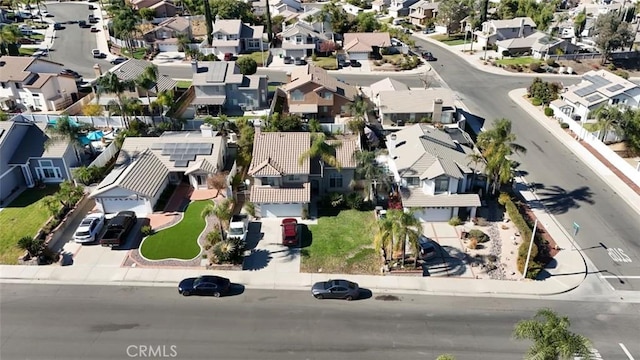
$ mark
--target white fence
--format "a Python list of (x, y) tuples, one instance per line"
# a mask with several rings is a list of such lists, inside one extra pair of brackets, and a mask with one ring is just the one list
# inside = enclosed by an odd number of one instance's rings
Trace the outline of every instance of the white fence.
[[(112, 44), (113, 44), (118, 46), (122, 48), (127, 48), (128, 46), (127, 41), (116, 38), (110, 35), (109, 40)], [(131, 46), (138, 48), (143, 48), (147, 46), (146, 42), (141, 40), (131, 39), (129, 42)]]
[[(124, 119), (120, 116), (69, 116), (69, 119), (73, 122), (88, 124), (96, 128), (125, 128)], [(63, 115), (35, 114), (20, 114), (25, 120), (40, 123), (54, 123), (59, 118)], [(136, 119), (150, 125), (154, 125), (163, 121), (162, 116), (137, 116), (129, 118), (129, 121)]]
[(629, 163), (606, 145), (598, 138), (597, 133), (590, 133), (579, 123), (572, 119), (555, 106), (551, 104), (551, 107), (554, 111), (554, 117), (569, 125), (569, 129), (573, 131), (580, 138), (592, 147), (615, 167), (633, 182), (640, 187), (640, 171)]
[(102, 167), (106, 165), (119, 151), (115, 141), (113, 141), (107, 146), (97, 158), (93, 160), (89, 166)]

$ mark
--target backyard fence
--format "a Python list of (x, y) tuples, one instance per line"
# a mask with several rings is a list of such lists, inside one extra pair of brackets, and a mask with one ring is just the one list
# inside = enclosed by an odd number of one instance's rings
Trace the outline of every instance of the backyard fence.
[[(69, 116), (69, 118), (72, 122), (88, 124), (96, 128), (126, 128), (123, 117), (119, 116)], [(39, 123), (55, 123), (62, 115), (40, 114), (20, 114), (24, 120)], [(129, 118), (129, 122), (135, 119), (143, 122), (149, 125), (154, 125), (164, 120), (162, 116), (138, 116)]]
[(581, 123), (574, 120), (552, 104), (551, 107), (554, 111), (554, 117), (560, 121), (569, 125), (569, 129), (574, 133), (582, 140), (588, 144), (620, 171), (635, 184), (640, 186), (640, 170), (632, 165), (605, 144), (599, 139), (598, 132), (592, 133), (586, 130)]
[(104, 166), (109, 163), (112, 158), (118, 154), (119, 150), (117, 146), (115, 141), (113, 141), (102, 151), (98, 157), (91, 162), (89, 166), (94, 166), (99, 168)]

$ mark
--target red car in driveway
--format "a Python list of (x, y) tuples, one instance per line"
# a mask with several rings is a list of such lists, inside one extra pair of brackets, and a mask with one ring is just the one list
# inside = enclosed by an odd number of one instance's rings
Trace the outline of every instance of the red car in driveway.
[(287, 218), (282, 220), (281, 226), (282, 230), (282, 245), (287, 246), (297, 246), (299, 243), (299, 232), (297, 220), (293, 218)]

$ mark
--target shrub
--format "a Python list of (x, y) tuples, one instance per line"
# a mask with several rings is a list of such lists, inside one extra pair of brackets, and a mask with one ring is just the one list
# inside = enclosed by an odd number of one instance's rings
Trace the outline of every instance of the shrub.
[(532, 105), (536, 106), (540, 106), (542, 103), (542, 101), (540, 99), (536, 98), (532, 98), (531, 101)]
[(222, 236), (219, 230), (214, 230), (206, 234), (206, 240), (209, 245), (214, 246), (216, 245), (222, 241)]
[(539, 72), (541, 69), (540, 63), (534, 62), (529, 65), (530, 70), (534, 72)]
[(476, 239), (478, 243), (484, 243), (489, 241), (490, 240), (489, 236), (480, 230), (475, 229), (471, 230), (470, 230), (468, 234), (469, 238)]
[(554, 114), (554, 110), (549, 107), (545, 107), (544, 112), (545, 115), (549, 117), (553, 116)]
[(621, 70), (616, 70), (614, 73), (619, 76), (625, 79), (629, 79), (629, 73), (627, 71)]
[(147, 225), (141, 227), (141, 232), (143, 236), (148, 236), (153, 234), (153, 230), (151, 226)]
[(225, 263), (230, 261), (233, 257), (236, 250), (236, 247), (234, 243), (228, 240), (217, 243), (213, 248), (213, 253), (219, 263)]
[(341, 207), (344, 203), (344, 195), (340, 193), (334, 192), (332, 192), (325, 197), (326, 204), (331, 207), (336, 208)]
[(316, 61), (317, 59), (317, 54), (314, 52), (312, 55), (312, 61)]
[(510, 195), (506, 193), (502, 192), (499, 196), (498, 199), (498, 203), (503, 206), (509, 201), (510, 201)]
[(502, 52), (502, 56), (505, 57), (509, 57), (511, 55), (509, 50), (503, 50)]
[(35, 238), (28, 236), (26, 236), (19, 239), (17, 245), (21, 249), (27, 251), (31, 257), (35, 257), (39, 255), (42, 251), (44, 247), (44, 240), (39, 238)]
[(613, 71), (617, 70), (617, 68), (615, 64), (610, 64), (606, 67), (610, 70), (608, 71)]
[(556, 66), (556, 62), (555, 59), (551, 58), (550, 58), (546, 60), (546, 64), (549, 66), (555, 67)]
[(246, 202), (244, 206), (245, 211), (252, 217), (255, 218), (256, 216), (256, 208), (254, 203), (252, 202)]
[(462, 224), (462, 222), (460, 218), (456, 216), (453, 216), (448, 222), (449, 225), (453, 226), (457, 226)]
[(364, 202), (364, 198), (362, 194), (358, 192), (354, 192), (347, 195), (346, 200), (345, 202), (347, 207), (351, 209), (358, 210), (362, 209)]
[(309, 212), (308, 208), (304, 207), (302, 210), (301, 217), (303, 220), (309, 219)]
[(567, 129), (569, 128), (569, 124), (564, 122), (560, 122), (560, 125), (562, 129)]

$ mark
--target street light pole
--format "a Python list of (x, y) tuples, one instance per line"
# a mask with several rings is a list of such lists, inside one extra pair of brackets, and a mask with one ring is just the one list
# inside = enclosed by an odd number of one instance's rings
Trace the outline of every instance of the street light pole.
[(536, 218), (532, 234), (532, 238), (531, 236), (527, 257), (524, 268), (523, 275), (523, 279), (525, 279), (527, 273), (530, 260), (531, 253), (534, 242), (535, 235), (537, 228), (538, 221)]

